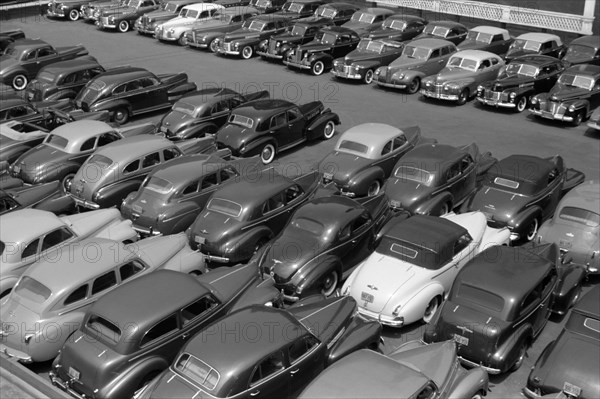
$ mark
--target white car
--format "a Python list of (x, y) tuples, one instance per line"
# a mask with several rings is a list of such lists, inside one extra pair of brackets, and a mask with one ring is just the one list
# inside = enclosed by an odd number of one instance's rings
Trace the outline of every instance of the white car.
[(224, 9), (223, 5), (208, 3), (199, 3), (183, 7), (179, 15), (157, 26), (155, 32), (155, 38), (161, 41), (176, 41), (181, 45), (187, 45), (186, 34), (194, 29), (202, 26), (202, 24), (213, 19), (214, 14), (218, 11)]
[(137, 232), (133, 229), (131, 221), (121, 217), (119, 210), (115, 208), (110, 208), (85, 213), (59, 217), (51, 212), (33, 209), (26, 209), (14, 211), (0, 216), (0, 299), (9, 293), (21, 275), (29, 265), (44, 258), (56, 259), (56, 252), (63, 247), (74, 244), (88, 237), (97, 237), (106, 238), (120, 242), (132, 242), (137, 240)]
[(342, 289), (342, 294), (351, 296), (357, 301), (359, 312), (368, 319), (375, 319), (388, 326), (400, 327), (422, 320), (427, 323), (431, 320), (436, 311), (446, 297), (459, 270), (478, 253), (491, 246), (498, 245), (508, 245), (511, 233), (507, 228), (497, 229), (488, 227), (485, 215), (481, 211), (462, 214), (449, 213), (441, 217), (418, 215), (403, 219), (392, 219), (380, 232), (376, 249), (347, 279)]

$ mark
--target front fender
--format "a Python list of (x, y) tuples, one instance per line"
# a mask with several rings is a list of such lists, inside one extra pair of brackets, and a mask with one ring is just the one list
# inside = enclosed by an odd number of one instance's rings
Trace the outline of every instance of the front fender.
[(203, 137), (207, 133), (217, 133), (218, 128), (215, 124), (211, 123), (200, 123), (202, 124), (194, 125), (190, 126), (177, 133), (176, 137), (179, 140), (192, 139), (190, 138)]
[(157, 374), (168, 368), (171, 363), (162, 358), (156, 357), (143, 359), (140, 363), (135, 363), (126, 369), (121, 371), (117, 377), (102, 387), (96, 395), (106, 398), (127, 398), (132, 397), (139, 384), (144, 381), (147, 376)]
[(325, 256), (319, 256), (311, 262), (301, 267), (292, 277), (290, 281), (291, 285), (296, 288), (296, 291), (300, 297), (306, 296), (316, 290), (316, 285), (321, 278), (333, 270), (337, 270), (341, 279), (341, 265), (340, 260), (337, 256), (331, 255), (327, 255)]
[(66, 176), (70, 174), (74, 174), (78, 171), (80, 167), (80, 163), (70, 162), (66, 162), (58, 164), (54, 163), (49, 163), (41, 172), (36, 179), (36, 183), (48, 182), (56, 180), (62, 180)]
[[(204, 273), (207, 271), (206, 266), (205, 257), (202, 253), (192, 250), (190, 246), (187, 244), (182, 247), (182, 249), (164, 264), (161, 267), (161, 269), (173, 270), (185, 273)], [(182, 235), (186, 233), (178, 233)]]
[(441, 211), (442, 206), (447, 203), (451, 204), (450, 205), (449, 210), (451, 210), (453, 206), (454, 202), (454, 198), (450, 192), (442, 192), (434, 197), (429, 199), (417, 207), (414, 212), (418, 214), (439, 216)]
[(480, 392), (487, 393), (489, 389), (489, 378), (487, 372), (478, 367), (479, 368), (474, 368), (467, 371), (467, 375), (463, 377), (460, 381), (452, 390), (448, 395), (448, 399), (461, 399), (474, 397), (474, 395)]
[(423, 72), (416, 70), (402, 70), (396, 72), (395, 75), (398, 74), (396, 75), (404, 74), (404, 78), (399, 82), (407, 83), (410, 82), (416, 78), (422, 79), (427, 76)]
[(358, 196), (362, 196), (366, 195), (368, 188), (374, 181), (379, 180), (382, 184), (385, 178), (385, 174), (383, 170), (379, 167), (375, 166), (362, 171), (357, 174), (350, 179), (348, 183), (348, 190), (354, 193)]
[(101, 207), (108, 207), (121, 204), (123, 199), (131, 192), (136, 191), (144, 180), (144, 176), (140, 176), (140, 177), (132, 180), (124, 181), (100, 188), (97, 192), (98, 193), (98, 197), (96, 201)]
[(9, 276), (0, 280), (0, 294), (3, 294), (8, 291), (12, 290), (12, 289), (15, 285), (20, 277), (21, 276)]
[(566, 268), (561, 276), (561, 280), (557, 288), (553, 294), (554, 298), (551, 310), (556, 313), (561, 314), (566, 314), (573, 301), (574, 298), (584, 281), (587, 275), (587, 268), (581, 265), (564, 265), (560, 267)]
[(359, 349), (366, 348), (377, 349), (379, 344), (382, 328), (381, 324), (375, 321), (366, 321), (359, 316), (355, 316), (346, 330), (345, 334), (335, 343), (329, 352), (327, 360), (327, 366), (349, 354)]
[(526, 344), (533, 336), (533, 330), (531, 325), (527, 324), (523, 324), (515, 331), (501, 344), (493, 355), (490, 360), (490, 367), (499, 369), (503, 372), (507, 371), (515, 362), (519, 355), (519, 351), (522, 345)]
[(324, 64), (326, 68), (330, 68), (333, 64), (333, 58), (330, 54), (324, 53), (316, 53), (311, 56), (310, 59), (311, 64), (312, 64), (318, 61), (322, 61)]
[(126, 99), (112, 99), (105, 101), (93, 104), (92, 105), (89, 110), (91, 112), (107, 111), (112, 112), (119, 108), (124, 108), (131, 112), (131, 105)]
[(510, 220), (508, 221), (508, 225), (513, 231), (522, 235), (525, 231), (529, 224), (534, 218), (538, 218), (541, 223), (541, 218), (542, 210), (540, 206), (534, 206), (529, 208), (518, 214)]

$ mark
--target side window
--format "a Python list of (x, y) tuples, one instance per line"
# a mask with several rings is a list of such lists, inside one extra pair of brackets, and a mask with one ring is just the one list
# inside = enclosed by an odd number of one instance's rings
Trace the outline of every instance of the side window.
[(26, 61), (35, 60), (37, 51), (35, 50), (32, 51), (25, 55), (22, 59)]
[(149, 154), (145, 156), (142, 160), (142, 168), (146, 168), (154, 166), (159, 164), (160, 162), (160, 156), (158, 152), (150, 154)]
[(293, 364), (307, 353), (319, 343), (313, 336), (307, 336), (294, 342), (288, 349), (288, 354), (290, 363)]
[(440, 57), (441, 50), (440, 49), (436, 49), (434, 50), (433, 50), (430, 58), (436, 58)]
[(135, 160), (129, 164), (124, 168), (123, 173), (126, 174), (134, 172), (138, 170), (139, 168), (140, 161), (139, 160)]
[(111, 92), (114, 94), (120, 94), (124, 93), (127, 87), (127, 84), (123, 84), (118, 86)]
[(263, 214), (266, 214), (272, 211), (284, 206), (284, 204), (281, 197), (281, 193), (278, 193), (265, 202), (263, 206)]
[(156, 340), (161, 338), (169, 334), (178, 329), (177, 320), (177, 315), (174, 314), (165, 319), (157, 324), (148, 331), (141, 340), (140, 345), (142, 347), (151, 343)]
[(222, 103), (221, 102), (217, 102), (212, 106), (211, 113), (212, 115), (217, 114), (223, 111)]
[(209, 17), (210, 15), (209, 11), (207, 10), (202, 12), (201, 12), (199, 16), (198, 15), (198, 19), (204, 19)]
[(154, 79), (147, 77), (140, 79), (140, 84), (141, 88), (144, 88), (153, 86), (159, 83)]
[(56, 52), (52, 49), (48, 47), (46, 47), (38, 50), (37, 58), (52, 56), (56, 55)]
[(38, 250), (39, 243), (39, 239), (37, 239), (27, 245), (23, 251), (21, 256), (22, 258), (23, 259), (37, 254)]
[(104, 72), (104, 69), (100, 67), (96, 67), (98, 68), (92, 68), (90, 71), (90, 78), (95, 77), (95, 76), (100, 74)]
[(121, 281), (122, 282), (126, 280), (143, 271), (144, 270), (144, 266), (138, 261), (133, 261), (123, 265), (119, 268), (119, 272)]
[(97, 137), (94, 137), (87, 140), (81, 145), (80, 150), (81, 152), (86, 151), (88, 151), (94, 149)]
[(280, 351), (271, 355), (260, 363), (255, 370), (251, 378), (250, 382), (250, 386), (252, 386), (271, 376), (279, 371), (284, 369), (283, 355), (284, 354)]
[(217, 173), (212, 173), (209, 175), (205, 176), (202, 180), (201, 186), (201, 190), (207, 189), (211, 187), (215, 186), (218, 184), (217, 177)]
[(457, 29), (451, 29), (448, 33), (447, 37), (455, 37), (459, 35), (459, 33)]
[(17, 207), (18, 205), (12, 198), (8, 197), (5, 197), (0, 199), (0, 213), (8, 211), (13, 209)]
[(478, 69), (482, 70), (490, 67), (491, 65), (490, 60), (483, 60), (480, 65)]
[(491, 60), (491, 64), (493, 65), (497, 65), (499, 62), (500, 61), (496, 58), (492, 58)]
[(459, 176), (461, 172), (460, 171), (460, 163), (454, 163), (450, 168), (447, 173), (447, 181), (450, 181), (455, 178)]
[(231, 23), (233, 24), (242, 22), (242, 17), (241, 15), (237, 15), (233, 17), (232, 16)]
[(14, 118), (27, 115), (30, 114), (28, 107), (24, 106), (18, 106), (10, 109), (9, 108), (8, 114), (10, 118)]
[(154, 1), (152, 0), (147, 0), (143, 2), (141, 6), (144, 7), (151, 7), (155, 5)]
[(296, 120), (301, 118), (302, 116), (297, 109), (293, 108), (287, 111), (287, 118), (290, 123), (296, 121)]
[(461, 161), (461, 172), (463, 172), (470, 168), (474, 163), (474, 162), (471, 156), (470, 155), (466, 155)]
[(77, 80), (77, 75), (76, 73), (72, 73), (72, 74), (66, 76), (63, 81), (62, 83), (65, 84), (72, 84), (76, 82)]
[(287, 123), (286, 115), (285, 113), (281, 113), (281, 114), (274, 116), (271, 120), (270, 128), (271, 127), (272, 128), (276, 127), (281, 126)]
[(237, 177), (238, 175), (236, 171), (231, 167), (226, 167), (219, 172), (220, 176), (220, 183), (222, 183), (230, 179), (230, 178)]
[(88, 284), (84, 284), (71, 293), (64, 301), (65, 306), (76, 302), (86, 298), (88, 289)]
[(295, 185), (286, 190), (285, 195), (286, 199), (286, 203), (289, 203), (301, 196), (302, 192), (302, 190), (299, 186)]
[(444, 47), (442, 48), (441, 49), (441, 56), (444, 56), (450, 54), (450, 50), (449, 47)]
[(163, 151), (163, 157), (165, 162), (175, 158), (181, 156), (182, 154), (179, 149), (175, 148), (168, 148)]
[(103, 134), (99, 137), (97, 147), (101, 147), (108, 144), (113, 142), (119, 140), (119, 136), (113, 133), (107, 133)]
[(520, 316), (523, 316), (530, 312), (534, 306), (538, 301), (540, 298), (540, 293), (537, 288), (529, 294), (523, 301), (521, 305)]
[(208, 296), (204, 297), (182, 309), (181, 313), (182, 325), (185, 325), (191, 321), (199, 316), (204, 314), (218, 304), (212, 297)]
[(243, 103), (244, 100), (238, 97), (232, 97), (229, 101), (229, 108), (232, 109), (233, 109), (239, 106)]
[(351, 235), (351, 228), (350, 224), (346, 226), (341, 230), (340, 229), (339, 238), (340, 240), (344, 240), (348, 239)]
[(548, 181), (549, 185), (551, 183), (558, 177), (559, 173), (557, 168), (555, 168), (551, 170), (548, 176)]
[(555, 48), (553, 40), (548, 42), (542, 43), (541, 47), (540, 45), (540, 50), (542, 51), (546, 51), (552, 49), (554, 46)]
[(394, 138), (393, 143), (393, 150), (396, 150), (404, 146), (407, 140), (406, 139), (404, 136), (398, 136)]
[(504, 40), (504, 38), (502, 34), (497, 34), (492, 37), (492, 42), (495, 42)]
[(143, 87), (141, 83), (141, 81), (136, 79), (126, 84), (125, 92), (131, 92), (142, 88)]
[(196, 193), (198, 188), (198, 181), (197, 181), (190, 184), (186, 187), (184, 189), (182, 192), (182, 195), (188, 195)]
[(114, 271), (111, 271), (95, 279), (94, 284), (93, 282), (92, 288), (91, 295), (94, 295), (107, 289), (113, 286), (117, 283), (116, 275)]
[(459, 238), (456, 242), (454, 246), (454, 255), (458, 254), (460, 252), (466, 248), (472, 240), (472, 237), (467, 233), (466, 233), (460, 237)]
[(381, 152), (381, 155), (385, 155), (391, 152), (392, 148), (392, 142), (391, 140), (386, 143)]
[(65, 227), (62, 227), (47, 234), (44, 238), (42, 244), (41, 251), (45, 251), (55, 246), (60, 244), (65, 241), (70, 239), (73, 237), (73, 233)]

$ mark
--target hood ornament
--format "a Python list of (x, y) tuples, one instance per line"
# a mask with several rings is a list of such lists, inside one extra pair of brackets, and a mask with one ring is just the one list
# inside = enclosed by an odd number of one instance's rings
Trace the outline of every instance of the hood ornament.
[(372, 290), (373, 290), (377, 291), (378, 289), (376, 286), (372, 285), (367, 285), (367, 287), (371, 289)]
[(467, 333), (467, 332), (472, 334), (474, 332), (466, 327), (462, 326), (457, 326), (456, 328), (462, 331), (463, 334)]
[(199, 231), (203, 234), (208, 234), (208, 231), (204, 229), (203, 229)]

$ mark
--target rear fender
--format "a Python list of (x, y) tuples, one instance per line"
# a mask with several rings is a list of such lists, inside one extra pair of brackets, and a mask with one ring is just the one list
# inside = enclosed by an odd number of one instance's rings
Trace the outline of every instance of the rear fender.
[(273, 233), (267, 226), (259, 226), (244, 232), (238, 236), (232, 237), (232, 239), (226, 243), (228, 247), (233, 248), (224, 255), (231, 257), (230, 254), (235, 254), (234, 258), (249, 258), (252, 254), (255, 245), (261, 240), (269, 240), (273, 237)]
[[(189, 244), (185, 244), (174, 256), (161, 266), (161, 269), (173, 270), (185, 273), (203, 273), (207, 272), (205, 258), (202, 253), (195, 251), (190, 248)], [(183, 232), (178, 234), (184, 234)]]
[(341, 282), (342, 274), (342, 268), (340, 259), (333, 255), (328, 255), (324, 256), (319, 256), (311, 262), (304, 266), (295, 273), (291, 280), (292, 285), (298, 288), (300, 298), (310, 294), (317, 293), (318, 289), (317, 284), (322, 278), (333, 270), (338, 272), (339, 279)]
[(104, 111), (108, 111), (112, 113), (119, 108), (126, 108), (131, 115), (131, 109), (132, 109), (130, 104), (127, 100), (123, 99), (116, 99), (112, 100), (106, 101), (94, 104), (90, 107), (90, 111), (93, 112)]
[(143, 359), (140, 363), (135, 363), (128, 368), (120, 372), (117, 378), (113, 380), (102, 388), (97, 394), (103, 397), (132, 397), (136, 389), (144, 380), (147, 376), (157, 374), (168, 368), (170, 364), (165, 359), (154, 356), (154, 357)]
[(480, 248), (480, 252), (488, 247), (498, 245), (510, 245), (510, 230), (505, 227), (497, 229), (488, 226), (485, 230), (482, 239), (482, 244), (485, 245), (485, 248)]
[(383, 184), (385, 177), (384, 170), (377, 166), (374, 166), (360, 172), (354, 176), (349, 180), (348, 187), (349, 191), (353, 192), (358, 196), (363, 196), (367, 194), (368, 187), (375, 181), (380, 181), (381, 184)]
[(377, 349), (379, 344), (382, 328), (381, 324), (375, 321), (364, 321), (360, 316), (355, 316), (348, 326), (343, 336), (335, 343), (329, 352), (327, 360), (327, 366), (351, 353), (359, 349), (366, 348)]
[(130, 193), (137, 190), (143, 181), (146, 176), (141, 176), (135, 179), (124, 181), (118, 182), (102, 188), (98, 190), (98, 203), (103, 204), (120, 205), (123, 199)]
[(215, 124), (211, 123), (201, 123), (201, 124), (190, 126), (182, 131), (177, 133), (177, 139), (188, 139), (198, 137), (203, 137), (207, 133), (213, 134), (217, 132), (218, 128)]
[(533, 335), (533, 330), (531, 324), (521, 324), (516, 331), (513, 331), (511, 335), (499, 346), (496, 352), (492, 355), (493, 368), (497, 368), (503, 371), (507, 371), (516, 361), (519, 355), (519, 351), (522, 345), (526, 344), (529, 345)]
[(489, 378), (487, 372), (478, 367), (467, 371), (465, 376), (460, 381), (452, 390), (448, 395), (448, 399), (457, 399), (470, 398), (480, 392), (486, 393), (489, 389)]
[(206, 135), (200, 138), (196, 138), (175, 142), (175, 144), (184, 154), (211, 153), (216, 150), (216, 145), (214, 136), (210, 135)]
[(437, 313), (439, 313), (443, 303), (442, 302), (445, 298), (444, 287), (438, 283), (431, 283), (423, 288), (410, 298), (406, 299), (400, 299), (397, 304), (391, 305), (393, 306), (402, 305), (401, 312), (407, 324), (421, 320), (429, 303), (433, 298), (440, 297), (441, 299), (439, 304)]
[(415, 209), (415, 213), (419, 214), (439, 216), (442, 208), (444, 204), (449, 203), (450, 205), (448, 210), (451, 211), (454, 205), (454, 198), (450, 192), (445, 191), (426, 201), (419, 206)]
[(509, 226), (511, 226), (515, 232), (523, 233), (529, 224), (537, 217), (541, 223), (541, 219), (542, 211), (539, 206), (534, 206), (529, 208), (528, 208), (523, 212), (517, 215), (517, 217), (509, 221)]
[(582, 285), (587, 275), (587, 270), (584, 266), (571, 264), (569, 265), (564, 265), (560, 268), (566, 268), (562, 275), (554, 293), (555, 300), (553, 302), (552, 311), (561, 314), (565, 314), (571, 305), (576, 294)]
[(268, 136), (264, 137), (261, 137), (246, 144), (245, 149), (243, 155), (246, 156), (251, 156), (260, 155), (262, 150), (263, 146), (270, 142), (277, 148), (276, 144), (272, 138)]
[(162, 234), (173, 234), (183, 231), (193, 223), (197, 215), (201, 210), (197, 203), (192, 201), (184, 201), (169, 207), (166, 212), (162, 214), (159, 220), (158, 229)]
[(193, 82), (187, 82), (177, 86), (173, 88), (168, 91), (168, 100), (171, 102), (177, 101), (187, 93), (197, 90), (197, 85)]
[(140, 124), (132, 126), (121, 127), (117, 129), (117, 132), (121, 134), (124, 137), (129, 137), (144, 134), (155, 134), (157, 129), (153, 123), (143, 123), (145, 124)]
[(306, 129), (306, 134), (309, 140), (313, 140), (319, 137), (321, 134), (324, 126), (327, 122), (332, 121), (337, 125), (340, 123), (339, 116), (328, 109), (325, 110), (311, 122)]

